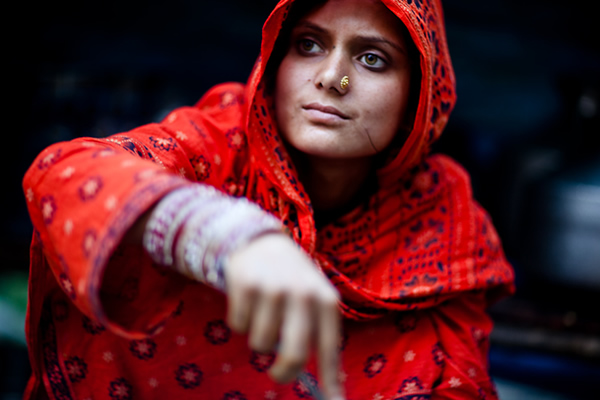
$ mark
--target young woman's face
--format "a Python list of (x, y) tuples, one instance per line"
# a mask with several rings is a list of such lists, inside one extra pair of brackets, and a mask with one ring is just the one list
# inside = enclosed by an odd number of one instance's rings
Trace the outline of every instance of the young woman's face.
[[(285, 140), (296, 149), (308, 155), (339, 159), (371, 156), (383, 150), (393, 139), (403, 121), (408, 100), (410, 79), (410, 65), (407, 46), (400, 26), (401, 21), (378, 0), (329, 0), (326, 4), (303, 17), (292, 31), (289, 47), (278, 69), (276, 77), (275, 98), (276, 115), (280, 131)], [(344, 76), (348, 76), (348, 86), (344, 89), (341, 81)]]

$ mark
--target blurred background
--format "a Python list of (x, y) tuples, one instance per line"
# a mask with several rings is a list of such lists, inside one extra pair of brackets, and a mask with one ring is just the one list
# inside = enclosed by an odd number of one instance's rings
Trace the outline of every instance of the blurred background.
[[(462, 163), (472, 175), (475, 197), (489, 211), (516, 271), (518, 292), (513, 298), (498, 303), (491, 311), (497, 326), (491, 338), (490, 366), (502, 399), (581, 399), (593, 397), (592, 385), (600, 380), (600, 147), (596, 136), (600, 135), (600, 41), (593, 1), (568, 2), (556, 0), (444, 0), (450, 50), (457, 75), (458, 102), (447, 129), (434, 150), (448, 153)], [(4, 135), (7, 153), (2, 159), (7, 182), (1, 199), (4, 211), (0, 241), (3, 258), (0, 268), (0, 400), (19, 399), (30, 371), (23, 332), (28, 266), (28, 247), (32, 232), (21, 187), (21, 179), (36, 155), (49, 144), (82, 136), (101, 137), (159, 120), (176, 106), (193, 104), (212, 84), (227, 81), (245, 81), (258, 53), (261, 27), (275, 0), (168, 1), (108, 0), (101, 2), (47, 2), (14, 4), (17, 25), (4, 35), (4, 87), (9, 106), (4, 112)]]

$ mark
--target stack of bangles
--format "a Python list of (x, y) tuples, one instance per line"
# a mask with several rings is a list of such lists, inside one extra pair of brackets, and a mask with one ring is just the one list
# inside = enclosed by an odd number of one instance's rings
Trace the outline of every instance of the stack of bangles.
[(143, 246), (154, 262), (164, 266), (171, 266), (181, 273), (191, 278), (208, 284), (220, 290), (225, 291), (224, 267), (228, 257), (233, 251), (256, 237), (269, 232), (283, 232), (283, 226), (280, 220), (266, 212), (245, 198), (234, 198), (226, 195), (211, 186), (203, 184), (194, 184), (173, 191), (160, 200), (152, 212), (144, 232)]

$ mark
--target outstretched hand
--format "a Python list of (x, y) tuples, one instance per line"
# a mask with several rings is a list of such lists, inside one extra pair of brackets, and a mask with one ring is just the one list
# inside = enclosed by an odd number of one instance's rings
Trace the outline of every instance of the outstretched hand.
[(231, 328), (240, 333), (249, 333), (249, 347), (258, 352), (277, 350), (277, 357), (268, 374), (275, 380), (282, 383), (291, 381), (301, 372), (309, 356), (313, 338), (315, 338), (319, 363), (320, 386), (326, 399), (343, 399), (342, 389), (338, 377), (340, 363), (338, 346), (340, 335), (340, 316), (337, 304), (339, 294), (326, 277), (321, 274), (311, 259), (288, 237), (279, 233), (262, 235), (232, 254), (225, 270), (228, 298), (228, 310), (227, 321)]

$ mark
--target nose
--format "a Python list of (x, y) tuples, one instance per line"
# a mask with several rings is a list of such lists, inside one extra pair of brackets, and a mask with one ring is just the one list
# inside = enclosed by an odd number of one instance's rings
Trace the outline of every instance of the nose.
[[(341, 95), (347, 94), (349, 86), (347, 82), (349, 78), (351, 68), (346, 56), (341, 49), (334, 48), (323, 58), (320, 64), (315, 81), (316, 86)], [(346, 83), (341, 82), (345, 76)]]

